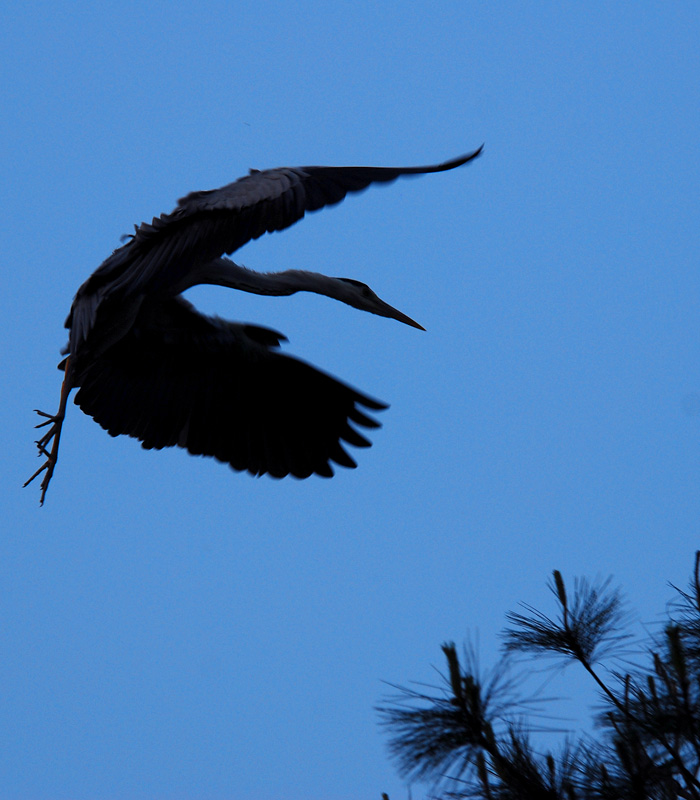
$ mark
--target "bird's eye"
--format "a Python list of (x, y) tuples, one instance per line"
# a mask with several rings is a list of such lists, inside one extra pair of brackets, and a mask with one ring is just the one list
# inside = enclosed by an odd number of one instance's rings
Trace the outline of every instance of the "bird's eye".
[(366, 298), (370, 298), (374, 296), (374, 294), (370, 287), (360, 281), (354, 279), (346, 278), (338, 278), (342, 281), (355, 287), (359, 290), (361, 295)]

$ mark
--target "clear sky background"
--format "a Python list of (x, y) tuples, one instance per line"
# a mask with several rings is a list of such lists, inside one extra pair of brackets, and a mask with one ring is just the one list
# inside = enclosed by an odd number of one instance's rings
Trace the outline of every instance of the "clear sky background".
[[(4, 14), (2, 29), (2, 364), (0, 595), (0, 794), (8, 800), (362, 798), (406, 798), (406, 787), (389, 760), (373, 707), (390, 691), (383, 682), (435, 681), (441, 642), (478, 630), (482, 664), (493, 662), (505, 613), (522, 600), (550, 609), (545, 581), (555, 567), (568, 578), (612, 574), (638, 612), (636, 633), (657, 621), (671, 593), (666, 581), (685, 585), (700, 538), (700, 157), (700, 5), (688, 3), (261, 2), (135, 3), (17, 3)], [(187, 294), (202, 310), (283, 330), (291, 352), (390, 404), (371, 450), (357, 452), (358, 470), (339, 470), (333, 481), (254, 478), (181, 451), (146, 452), (128, 438), (113, 439), (71, 403), (59, 463), (43, 509), (38, 485), (20, 486), (36, 467), (33, 407), (53, 411), (58, 404), (63, 323), (75, 290), (135, 224), (171, 209), (183, 193), (222, 185), (254, 168), (316, 164), (412, 165), (439, 162), (485, 143), (484, 155), (466, 168), (373, 189), (244, 248), (236, 260), (258, 270), (302, 268), (359, 279), (428, 329), (424, 333), (316, 296), (267, 299), (207, 286)], [(554, 693), (578, 692), (578, 679), (565, 672)], [(565, 725), (575, 731), (587, 714), (582, 701)]]

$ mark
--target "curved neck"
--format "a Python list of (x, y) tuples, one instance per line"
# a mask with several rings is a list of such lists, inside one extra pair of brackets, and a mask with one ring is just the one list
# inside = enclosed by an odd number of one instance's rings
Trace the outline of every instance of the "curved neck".
[(197, 284), (208, 284), (219, 285), (261, 295), (276, 296), (285, 296), (301, 291), (313, 292), (344, 301), (344, 285), (342, 281), (316, 273), (299, 270), (290, 270), (274, 273), (259, 273), (237, 264), (227, 258), (219, 258), (200, 266), (188, 277), (186, 287), (177, 286), (178, 293)]

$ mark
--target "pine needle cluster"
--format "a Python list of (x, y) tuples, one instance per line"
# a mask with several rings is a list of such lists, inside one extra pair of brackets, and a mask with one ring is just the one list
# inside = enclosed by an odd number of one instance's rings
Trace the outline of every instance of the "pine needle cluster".
[[(466, 648), (461, 662), (453, 642), (441, 646), (447, 667), (441, 691), (421, 692), (403, 687), (378, 710), (389, 737), (389, 749), (403, 777), (410, 781), (431, 781), (434, 798), (491, 800), (700, 800), (700, 551), (688, 591), (677, 590), (676, 600), (669, 608), (663, 632), (644, 641), (639, 658), (630, 667), (628, 621), (620, 592), (611, 588), (610, 581), (595, 583), (577, 579), (570, 597), (560, 572), (554, 571), (550, 587), (556, 601), (557, 613), (552, 619), (529, 605), (507, 616), (509, 625), (503, 632), (503, 658), (492, 673), (480, 676), (473, 650)], [(535, 700), (518, 696), (522, 673), (516, 674), (513, 664), (534, 659), (537, 665), (544, 656), (579, 664), (597, 685), (604, 705), (596, 717), (598, 736), (581, 735), (577, 741), (568, 737), (558, 752), (539, 752), (531, 742), (535, 728), (528, 715)], [(625, 669), (606, 667), (607, 662), (627, 665)]]

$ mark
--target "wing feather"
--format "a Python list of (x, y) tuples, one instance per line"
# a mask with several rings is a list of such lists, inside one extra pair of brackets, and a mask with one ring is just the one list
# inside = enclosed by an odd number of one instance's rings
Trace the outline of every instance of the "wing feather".
[(84, 284), (84, 291), (91, 292), (109, 284), (109, 291), (130, 294), (164, 291), (180, 282), (195, 263), (202, 263), (232, 252), (267, 232), (280, 231), (299, 221), (306, 213), (339, 203), (349, 193), (360, 192), (374, 183), (388, 183), (402, 176), (415, 175), (451, 170), (479, 156), (480, 149), (442, 164), (417, 167), (337, 167), (315, 166), (254, 171), (232, 183), (215, 190), (194, 192), (180, 199), (175, 210), (138, 227), (130, 241), (112, 254)]
[(125, 434), (140, 440), (146, 449), (180, 446), (195, 455), (212, 456), (238, 470), (281, 477), (291, 474), (302, 479), (314, 473), (326, 477), (333, 476), (332, 462), (353, 469), (356, 461), (343, 450), (343, 441), (359, 448), (371, 445), (352, 425), (372, 429), (380, 425), (364, 412), (381, 410), (387, 407), (303, 362), (275, 351), (283, 337), (277, 332), (255, 326), (239, 325), (199, 314), (188, 302), (179, 297), (143, 306), (130, 332), (89, 364), (84, 364), (76, 379), (80, 387), (74, 402), (113, 436)]

